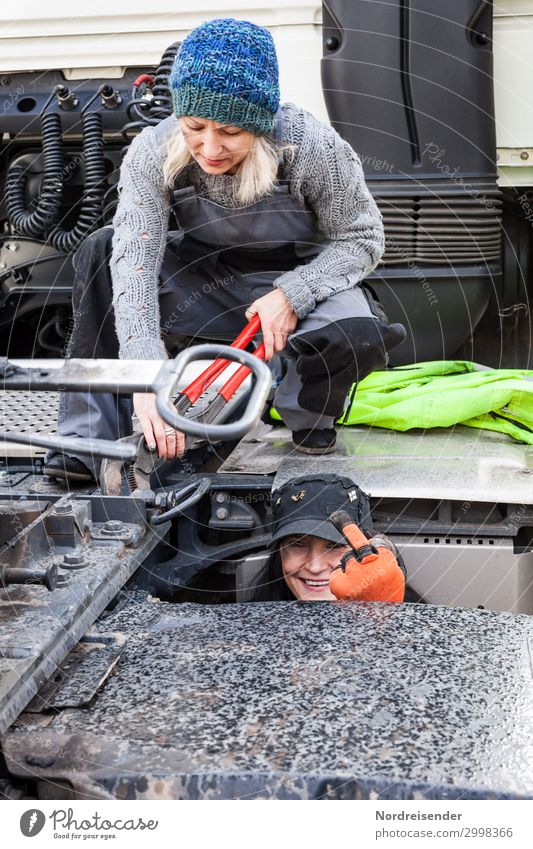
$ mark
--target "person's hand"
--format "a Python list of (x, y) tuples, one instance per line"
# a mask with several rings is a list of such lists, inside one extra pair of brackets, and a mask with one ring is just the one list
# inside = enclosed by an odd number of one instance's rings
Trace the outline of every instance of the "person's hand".
[(134, 410), (141, 426), (149, 449), (153, 450), (157, 446), (159, 457), (164, 460), (170, 460), (183, 454), (185, 446), (185, 435), (175, 430), (162, 419), (156, 409), (155, 395), (151, 393), (134, 393), (133, 398)]
[(274, 354), (283, 351), (286, 346), (287, 338), (295, 329), (298, 320), (295, 312), (281, 289), (275, 289), (254, 301), (246, 311), (245, 315), (248, 320), (252, 319), (254, 315), (259, 315), (265, 348), (265, 360), (270, 360)]

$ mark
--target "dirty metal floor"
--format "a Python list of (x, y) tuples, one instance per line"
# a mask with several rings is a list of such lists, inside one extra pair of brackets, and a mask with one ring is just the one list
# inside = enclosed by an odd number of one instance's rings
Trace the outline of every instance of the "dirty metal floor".
[(23, 714), (1, 743), (11, 773), (36, 780), (41, 798), (439, 798), (533, 798), (533, 688), (531, 658), (533, 621), (530, 617), (481, 611), (417, 605), (286, 603), (223, 605), (167, 604), (134, 592), (124, 608), (105, 617), (92, 631), (123, 635), (125, 650), (91, 706), (41, 714)]
[[(5, 731), (47, 679), (57, 673), (57, 667), (86, 632), (156, 545), (170, 525), (166, 524), (154, 529), (146, 529), (146, 513), (143, 501), (135, 501), (137, 513), (131, 508), (131, 524), (123, 523), (122, 536), (110, 538), (101, 530), (108, 517), (107, 508), (115, 499), (102, 499), (100, 515), (93, 512), (91, 523), (91, 543), (75, 549), (68, 535), (54, 537), (55, 545), (46, 529), (45, 521), (54, 522), (62, 509), (61, 518), (70, 512), (71, 502), (65, 498), (44, 508), (35, 502), (24, 502), (28, 509), (35, 505), (37, 519), (21, 531), (21, 555), (17, 566), (47, 567), (55, 563), (59, 571), (59, 583), (51, 593), (45, 586), (13, 584), (0, 588), (0, 733)], [(0, 559), (6, 554), (9, 563), (11, 540), (0, 546)], [(78, 556), (71, 565), (69, 559), (74, 553)]]
[(292, 446), (290, 433), (286, 428), (260, 424), (246, 435), (221, 467), (219, 471), (241, 474), (275, 474), (275, 488), (296, 475), (312, 472), (333, 472), (351, 477), (372, 497), (439, 499), (470, 502), (475, 501), (533, 505), (533, 452), (531, 447), (517, 442), (505, 434), (460, 426), (401, 432), (363, 426), (339, 427), (336, 452), (320, 457), (297, 453)]

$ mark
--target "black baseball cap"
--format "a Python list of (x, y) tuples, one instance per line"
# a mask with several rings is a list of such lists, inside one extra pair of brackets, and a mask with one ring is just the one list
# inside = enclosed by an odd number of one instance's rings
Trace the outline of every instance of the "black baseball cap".
[(337, 510), (343, 510), (353, 517), (355, 523), (364, 530), (370, 530), (370, 518), (368, 496), (349, 478), (331, 474), (318, 474), (314, 476), (304, 475), (293, 478), (272, 492), (272, 511), (273, 517), (271, 546), (289, 535), (313, 535), (332, 542), (340, 543), (344, 542), (344, 538), (329, 519), (330, 514)]

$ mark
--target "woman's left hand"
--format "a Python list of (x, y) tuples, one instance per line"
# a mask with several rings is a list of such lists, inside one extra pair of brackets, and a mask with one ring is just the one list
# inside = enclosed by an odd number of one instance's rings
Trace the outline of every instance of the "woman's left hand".
[(288, 300), (281, 289), (275, 289), (254, 301), (246, 311), (245, 316), (249, 321), (256, 315), (260, 316), (265, 352), (265, 360), (270, 360), (274, 354), (282, 351), (286, 346), (288, 336), (293, 332), (297, 325), (298, 319)]

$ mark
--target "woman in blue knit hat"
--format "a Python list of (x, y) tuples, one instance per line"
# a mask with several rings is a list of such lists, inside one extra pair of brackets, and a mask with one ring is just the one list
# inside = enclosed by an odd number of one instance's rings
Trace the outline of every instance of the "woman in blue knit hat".
[[(194, 29), (181, 45), (170, 76), (174, 115), (144, 130), (132, 141), (121, 167), (118, 208), (112, 224), (87, 236), (74, 257), (74, 324), (68, 356), (137, 359), (165, 359), (181, 337), (231, 341), (253, 315), (260, 315), (267, 359), (282, 353), (284, 372), (273, 402), (292, 435), (295, 450), (319, 455), (335, 450), (335, 422), (342, 413), (351, 385), (388, 362), (388, 351), (405, 338), (403, 325), (390, 325), (378, 302), (362, 281), (376, 267), (385, 249), (382, 217), (366, 185), (359, 157), (334, 129), (291, 102), (280, 104), (277, 57), (270, 32), (254, 23), (227, 18), (211, 20)], [(59, 431), (62, 435), (114, 439), (131, 432), (131, 404), (108, 394), (64, 393), (60, 403)], [(183, 453), (184, 436), (168, 427), (158, 415), (152, 394), (133, 396), (133, 406), (149, 445), (164, 459)], [(45, 472), (56, 477), (84, 479), (98, 475), (98, 463), (54, 453), (46, 457)]]

